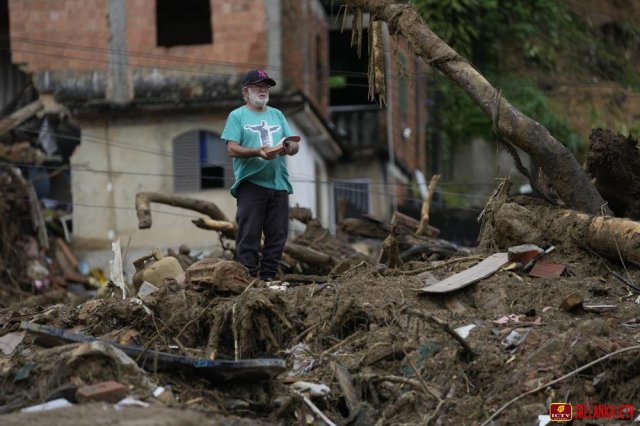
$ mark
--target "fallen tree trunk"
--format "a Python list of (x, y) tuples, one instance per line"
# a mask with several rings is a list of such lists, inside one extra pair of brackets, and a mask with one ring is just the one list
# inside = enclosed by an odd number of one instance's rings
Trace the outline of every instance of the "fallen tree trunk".
[[(431, 31), (422, 19), (414, 6), (391, 0), (347, 0), (347, 6), (371, 13), (371, 21), (378, 20), (387, 22), (390, 34), (401, 34), (408, 42), (412, 50), (428, 64), (440, 71), (467, 93), (476, 104), (491, 118), (495, 131), (512, 154), (520, 171), (529, 177), (526, 171), (519, 161), (514, 146), (526, 152), (540, 165), (558, 193), (567, 206), (592, 214), (599, 213), (605, 202), (594, 187), (571, 152), (554, 138), (545, 127), (523, 114), (502, 97), (500, 91), (492, 86), (471, 64)], [(530, 179), (532, 186), (536, 187), (536, 183)], [(605, 213), (610, 214), (609, 210), (605, 207)]]
[[(492, 225), (484, 228), (481, 237), (481, 245), (488, 246), (494, 245), (499, 249), (506, 249), (510, 246), (529, 243), (541, 246), (554, 245), (576, 245), (585, 247), (596, 253), (613, 260), (622, 259), (626, 261), (640, 262), (640, 222), (619, 218), (591, 215), (551, 206), (542, 201), (524, 197), (515, 197), (510, 201), (506, 201), (493, 212)], [(492, 239), (493, 244), (486, 244), (487, 239)]]
[(232, 223), (227, 221), (223, 221), (204, 218), (200, 218), (191, 221), (199, 228), (209, 230), (213, 230), (219, 232), (224, 236), (230, 239), (235, 239), (237, 230), (235, 225)]
[(224, 214), (214, 203), (188, 197), (149, 192), (141, 192), (136, 195), (135, 205), (139, 224), (139, 229), (149, 229), (152, 224), (152, 220), (150, 208), (151, 203), (165, 204), (195, 211), (207, 215), (213, 220), (229, 222), (228, 218)]
[(287, 242), (285, 246), (285, 253), (300, 261), (317, 266), (334, 267), (337, 261), (330, 255), (319, 251), (312, 248), (291, 242)]

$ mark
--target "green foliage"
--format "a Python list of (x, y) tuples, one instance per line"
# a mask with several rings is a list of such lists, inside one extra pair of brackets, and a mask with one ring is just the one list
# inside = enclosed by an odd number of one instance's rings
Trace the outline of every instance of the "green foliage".
[(414, 3), (431, 29), (441, 38), (457, 51), (464, 56), (469, 56), (472, 46), (481, 34), (481, 18), (488, 10), (497, 8), (498, 0), (415, 0)]
[(333, 75), (329, 77), (328, 81), (328, 85), (330, 89), (336, 89), (343, 88), (347, 86), (347, 80), (346, 76), (340, 75)]
[(505, 65), (521, 62), (541, 71), (561, 71), (571, 74), (595, 74), (607, 79), (624, 83), (638, 83), (631, 59), (637, 52), (637, 47), (640, 42), (640, 28), (629, 22), (612, 22), (597, 28), (592, 27), (572, 13), (563, 2), (556, 0), (412, 0), (431, 29), (459, 53), (468, 58), (483, 72), (496, 72), (503, 69)]
[[(640, 29), (629, 22), (615, 22), (596, 28), (580, 19), (567, 8), (566, 3), (556, 0), (411, 0), (421, 13), (427, 24), (436, 34), (459, 53), (469, 59), (495, 87), (501, 89), (503, 97), (528, 116), (544, 125), (554, 137), (580, 157), (585, 142), (554, 109), (552, 103), (535, 81), (547, 81), (552, 84), (557, 77), (577, 82), (590, 81), (594, 75), (628, 85), (638, 84), (637, 74), (633, 68), (633, 57), (640, 42)], [(431, 98), (435, 100), (433, 112), (439, 115), (429, 131), (442, 139), (441, 158), (445, 172), (457, 144), (468, 142), (475, 137), (494, 138), (490, 120), (463, 91), (446, 79), (437, 77), (432, 87), (442, 95)], [(594, 125), (602, 120), (595, 111), (591, 121)], [(503, 76), (511, 73), (510, 79)]]
[(524, 47), (524, 55), (534, 60), (549, 64), (553, 63), (557, 47), (561, 39), (561, 29), (572, 19), (558, 0), (414, 0), (413, 2), (431, 29), (459, 53), (471, 59), (477, 66), (494, 68), (499, 63), (506, 44), (514, 43)]
[[(449, 81), (439, 80), (437, 84), (439, 89), (443, 94), (439, 112), (442, 125), (441, 129), (445, 143), (453, 148), (458, 144), (466, 142), (475, 137), (481, 137), (489, 140), (494, 139), (493, 129), (489, 118), (471, 99), (466, 93)], [(548, 129), (551, 134), (573, 152), (577, 154), (581, 147), (581, 138), (569, 125), (566, 120), (560, 117), (554, 110), (547, 96), (531, 81), (516, 77), (511, 78), (496, 78), (493, 83), (494, 87), (498, 88), (502, 91), (502, 95), (513, 105), (529, 117), (537, 121)]]

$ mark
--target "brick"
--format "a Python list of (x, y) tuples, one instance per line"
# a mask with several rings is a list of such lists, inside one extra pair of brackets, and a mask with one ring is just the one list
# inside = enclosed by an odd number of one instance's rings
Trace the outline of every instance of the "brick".
[(121, 400), (128, 395), (129, 391), (128, 387), (116, 381), (106, 381), (91, 385), (82, 387), (78, 389), (76, 397), (79, 402), (99, 401), (103, 401), (115, 403)]

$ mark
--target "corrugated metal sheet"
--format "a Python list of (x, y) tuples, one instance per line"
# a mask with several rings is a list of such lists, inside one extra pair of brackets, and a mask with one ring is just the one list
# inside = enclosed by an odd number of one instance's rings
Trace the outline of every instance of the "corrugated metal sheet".
[(18, 69), (16, 66), (12, 64), (10, 52), (4, 50), (0, 50), (0, 111), (29, 83), (28, 75)]

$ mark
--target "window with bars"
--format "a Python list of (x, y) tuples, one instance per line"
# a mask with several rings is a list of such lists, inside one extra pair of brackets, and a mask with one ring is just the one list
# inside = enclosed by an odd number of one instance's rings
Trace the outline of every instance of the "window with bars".
[(220, 139), (219, 135), (208, 131), (192, 131), (181, 134), (173, 140), (173, 156), (174, 192), (191, 192), (205, 189), (228, 188), (233, 184), (233, 173), (231, 159), (227, 156), (225, 142)]
[(358, 217), (363, 214), (368, 214), (370, 211), (370, 200), (369, 196), (370, 190), (370, 181), (344, 181), (334, 183), (334, 203), (336, 210), (336, 216), (337, 220), (342, 220), (348, 218), (353, 218)]

